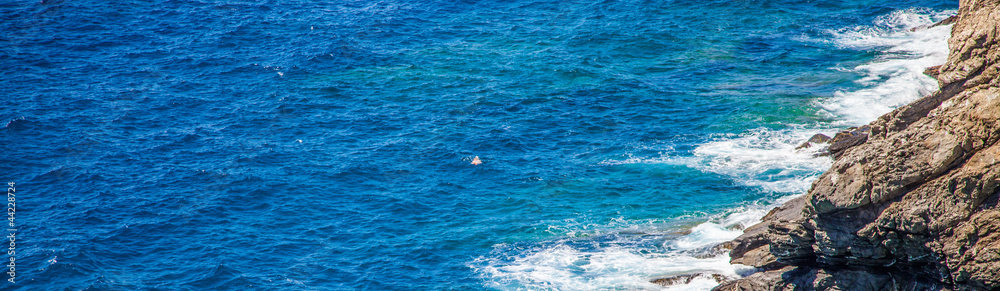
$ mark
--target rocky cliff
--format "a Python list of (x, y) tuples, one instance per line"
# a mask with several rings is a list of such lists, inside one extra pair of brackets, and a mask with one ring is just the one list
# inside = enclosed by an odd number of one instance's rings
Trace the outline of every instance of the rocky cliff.
[(833, 166), (816, 180), (807, 195), (792, 200), (768, 214), (761, 223), (746, 229), (744, 234), (730, 243), (732, 262), (758, 267), (761, 271), (741, 279), (724, 283), (715, 290), (927, 290), (1000, 290), (1000, 207), (997, 200), (1000, 187), (1000, 41), (1000, 0), (962, 0), (949, 42), (950, 54), (946, 63), (928, 70), (940, 82), (940, 91), (886, 114), (868, 125), (864, 139), (838, 150)]

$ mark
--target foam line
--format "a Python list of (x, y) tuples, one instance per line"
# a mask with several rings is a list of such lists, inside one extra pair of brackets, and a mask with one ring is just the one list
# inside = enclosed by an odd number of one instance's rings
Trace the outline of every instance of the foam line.
[[(846, 49), (875, 50), (881, 54), (876, 60), (847, 70), (859, 74), (858, 90), (833, 92), (833, 97), (817, 99), (813, 105), (830, 115), (832, 122), (810, 126), (792, 126), (784, 130), (755, 129), (739, 135), (723, 137), (698, 146), (691, 157), (635, 157), (622, 161), (607, 161), (603, 164), (662, 163), (686, 165), (701, 171), (720, 174), (744, 185), (779, 194), (780, 198), (770, 201), (758, 201), (717, 215), (692, 228), (690, 233), (680, 236), (657, 234), (655, 229), (648, 232), (663, 239), (662, 248), (624, 247), (633, 244), (623, 241), (604, 242), (584, 247), (566, 240), (535, 248), (521, 249), (508, 246), (498, 247), (495, 253), (478, 259), (470, 266), (483, 276), (490, 287), (505, 290), (600, 290), (604, 289), (649, 290), (708, 290), (718, 284), (709, 276), (697, 276), (688, 283), (664, 287), (650, 283), (650, 279), (689, 274), (717, 274), (733, 278), (750, 269), (745, 266), (729, 264), (728, 253), (711, 249), (717, 244), (734, 238), (742, 233), (741, 229), (758, 222), (769, 209), (807, 191), (812, 181), (832, 164), (830, 157), (816, 157), (815, 149), (795, 150), (797, 146), (817, 132), (831, 134), (840, 128), (865, 124), (894, 108), (912, 101), (937, 89), (936, 81), (922, 73), (925, 68), (943, 63), (947, 56), (947, 41), (951, 26), (926, 27), (954, 13), (954, 11), (933, 12), (912, 9), (895, 12), (877, 19), (873, 25), (853, 27), (829, 32), (833, 43)], [(639, 236), (619, 236), (619, 240), (636, 240)]]
[(928, 13), (919, 10), (912, 9), (895, 12), (878, 18), (873, 26), (862, 26), (843, 29), (829, 32), (833, 37), (833, 42), (841, 47), (862, 50), (878, 50), (882, 53), (876, 61), (848, 69), (864, 77), (855, 82), (864, 88), (860, 90), (835, 92), (833, 97), (818, 100), (816, 105), (835, 117), (839, 126), (865, 124), (894, 109), (933, 92), (938, 88), (936, 80), (922, 73), (926, 68), (945, 63), (949, 51), (947, 43), (950, 32), (951, 25), (926, 28), (934, 23), (955, 13), (955, 11)]

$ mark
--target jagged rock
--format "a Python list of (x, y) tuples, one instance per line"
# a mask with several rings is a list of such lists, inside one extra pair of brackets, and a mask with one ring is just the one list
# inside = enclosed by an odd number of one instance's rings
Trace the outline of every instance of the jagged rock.
[(924, 70), (924, 74), (925, 74), (932, 77), (937, 78), (937, 77), (940, 73), (939, 71), (941, 67), (940, 65), (936, 66), (929, 67)]
[(809, 263), (815, 260), (815, 253), (813, 249), (813, 245), (815, 241), (813, 229), (809, 228), (804, 221), (799, 220), (788, 222), (776, 222), (769, 225), (769, 231), (767, 237), (769, 241), (769, 247), (771, 252), (779, 262), (793, 265)]
[(822, 134), (814, 134), (808, 141), (808, 142), (815, 143), (826, 143), (831, 142), (832, 138), (826, 135)]
[(720, 291), (762, 291), (795, 290), (795, 286), (783, 280), (783, 274), (793, 272), (797, 267), (787, 266), (781, 269), (755, 273), (750, 275), (745, 278), (726, 282), (714, 288), (713, 290)]
[(954, 24), (958, 19), (957, 15), (954, 15), (949, 17), (930, 26), (931, 28), (934, 27), (945, 25), (947, 25)]
[(947, 61), (940, 69), (941, 75), (937, 78), (942, 87), (953, 84), (961, 84), (962, 89), (968, 89), (984, 85), (995, 87), (1000, 83), (1000, 69), (996, 66), (1000, 53), (996, 48), (998, 39), (997, 20), (1000, 16), (996, 10), (998, 3), (993, 0), (978, 1), (970, 0), (962, 0), (960, 4), (958, 19), (952, 28), (952, 35), (948, 42), (951, 50)]
[(768, 237), (770, 225), (774, 223), (778, 223), (801, 220), (803, 218), (802, 208), (805, 203), (805, 196), (799, 196), (772, 210), (762, 218), (762, 222), (749, 227), (743, 232), (745, 233), (727, 244), (731, 250), (731, 263), (751, 266), (764, 269), (775, 269), (785, 266), (781, 263), (778, 263), (776, 257), (770, 252), (770, 243), (771, 241)]
[(941, 283), (923, 278), (916, 274), (898, 273), (889, 272), (875, 268), (858, 268), (852, 269), (815, 267), (807, 266), (788, 266), (781, 269), (756, 273), (738, 280), (728, 281), (712, 289), (718, 291), (740, 290), (751, 291), (792, 290), (842, 290), (846, 291), (861, 290), (981, 290), (974, 288), (951, 288)]
[(724, 276), (720, 274), (702, 274), (693, 274), (681, 275), (651, 280), (650, 282), (656, 284), (663, 286), (668, 286), (680, 284), (690, 284), (694, 279), (699, 278), (710, 278), (720, 283), (724, 282), (731, 279)]
[(833, 154), (834, 158), (838, 158), (846, 149), (859, 145), (866, 142), (871, 131), (871, 127), (867, 125), (857, 128), (851, 128), (836, 134), (830, 141), (831, 144), (827, 150)]
[(814, 144), (828, 143), (833, 139), (823, 134), (815, 134), (808, 140), (802, 144), (795, 148), (796, 150), (811, 147), (813, 143)]
[(935, 27), (944, 25), (948, 25), (952, 24), (958, 20), (957, 16), (952, 16), (931, 25), (924, 25), (916, 27), (910, 29), (911, 32)]
[[(758, 225), (748, 227), (744, 235), (732, 242), (732, 262), (768, 267), (764, 271), (718, 286), (721, 290), (1000, 290), (1000, 151), (1000, 13), (1000, 0), (961, 0), (949, 43), (951, 50), (946, 63), (929, 71), (936, 74), (941, 88), (938, 92), (890, 112), (867, 126), (838, 133), (829, 146), (836, 159), (831, 168), (817, 179), (806, 196), (786, 203), (777, 212), (799, 214), (782, 219), (770, 214)], [(771, 263), (767, 250), (777, 263)]]
[(989, 288), (996, 290), (1000, 284), (1000, 232), (1000, 225), (996, 222), (1000, 221), (1000, 211), (992, 209), (977, 213), (967, 221), (960, 223), (941, 245), (947, 267), (954, 282), (984, 289)]

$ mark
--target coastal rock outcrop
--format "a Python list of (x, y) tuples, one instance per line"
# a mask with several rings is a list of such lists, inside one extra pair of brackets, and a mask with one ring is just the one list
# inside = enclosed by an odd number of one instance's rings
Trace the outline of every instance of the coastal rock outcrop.
[(758, 267), (761, 271), (740, 279), (723, 283), (717, 290), (1000, 290), (1000, 139), (1000, 0), (961, 0), (949, 41), (950, 53), (946, 63), (927, 71), (939, 80), (940, 91), (884, 115), (870, 124), (855, 130), (859, 134), (834, 136), (829, 149), (836, 159), (831, 168), (817, 179), (807, 195), (791, 200), (767, 215), (760, 224), (747, 228), (744, 234), (730, 243), (732, 262)]

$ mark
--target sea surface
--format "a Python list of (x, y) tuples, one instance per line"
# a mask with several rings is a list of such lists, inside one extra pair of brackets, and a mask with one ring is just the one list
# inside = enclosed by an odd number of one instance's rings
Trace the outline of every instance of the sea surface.
[[(955, 13), (957, 1), (805, 0), (753, 1), (528, 0), (496, 1), (405, 0), (401, 1), (116, 1), (0, 0), (0, 183), (15, 183), (14, 248), (15, 272), (0, 274), (0, 290), (705, 290), (717, 284), (707, 273), (735, 277), (753, 270), (728, 264), (728, 256), (711, 247), (736, 236), (777, 204), (807, 191), (813, 179), (832, 164), (830, 157), (816, 157), (818, 147), (794, 149), (811, 136), (866, 124), (885, 112), (936, 90), (937, 82), (921, 72), (946, 59), (950, 26), (926, 27)], [(704, 274), (687, 284), (660, 286), (649, 280), (684, 274)]]

